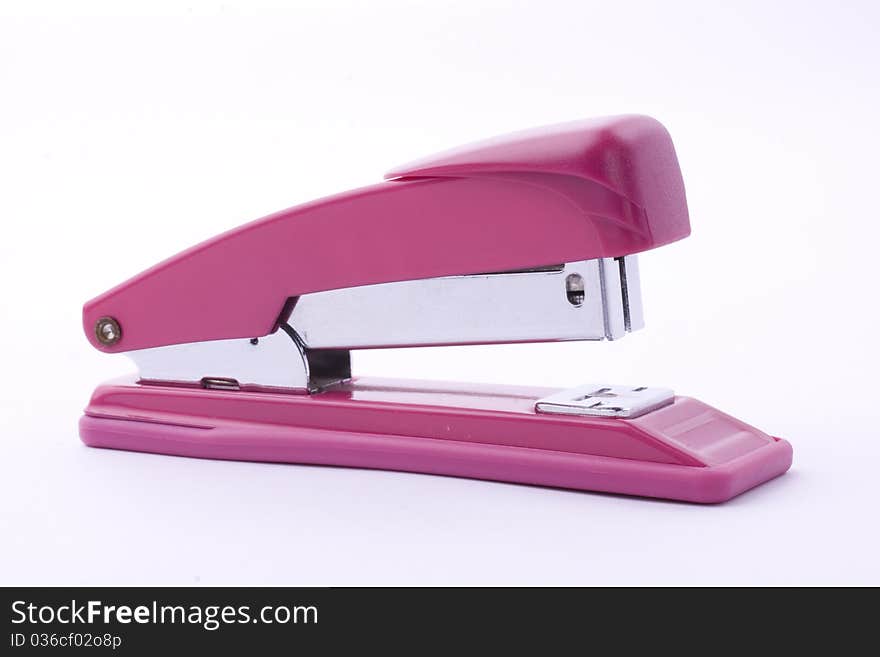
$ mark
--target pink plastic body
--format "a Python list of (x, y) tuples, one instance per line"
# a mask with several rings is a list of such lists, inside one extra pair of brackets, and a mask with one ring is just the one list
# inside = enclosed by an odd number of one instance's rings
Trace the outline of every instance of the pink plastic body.
[[(561, 125), (499, 139), (408, 166), (389, 174), (396, 179), (286, 210), (227, 232), (161, 263), (87, 303), (83, 310), (83, 328), (92, 345), (103, 351), (116, 352), (189, 342), (263, 336), (275, 329), (288, 299), (305, 293), (386, 282), (515, 269), (636, 253), (688, 236), (689, 224), (683, 184), (671, 138), (659, 122), (644, 116), (625, 116)], [(121, 325), (121, 339), (113, 345), (102, 345), (95, 336), (96, 322), (109, 315)]]
[(96, 389), (80, 425), (80, 436), (87, 445), (192, 457), (361, 467), (446, 475), (709, 503), (724, 501), (787, 471), (793, 458), (790, 445), (694, 399), (677, 397), (673, 404), (631, 420), (535, 414), (534, 401), (554, 391), (546, 389), (370, 379), (359, 379), (319, 395), (294, 395), (139, 385), (131, 381), (112, 382)]

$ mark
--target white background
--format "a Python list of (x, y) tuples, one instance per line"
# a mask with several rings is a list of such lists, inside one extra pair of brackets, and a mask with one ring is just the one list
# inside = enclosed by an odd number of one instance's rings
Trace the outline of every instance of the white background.
[[(114, 3), (4, 4), (0, 20), (0, 430), (0, 584), (880, 584), (877, 287), (880, 11), (872, 1), (857, 2), (380, 2), (313, 2), (294, 7), (194, 1), (174, 12), (159, 1), (140, 12)], [(688, 192), (693, 234), (686, 240), (644, 255), (641, 260), (647, 329), (614, 344), (576, 343), (357, 353), (357, 373), (568, 387), (592, 380), (669, 386), (723, 409), (795, 445), (792, 472), (724, 505), (708, 507), (430, 476), (312, 467), (207, 461), (88, 449), (77, 438), (77, 420), (95, 384), (133, 369), (126, 358), (93, 351), (80, 330), (82, 303), (155, 262), (220, 231), (288, 206), (375, 181), (393, 165), (471, 140), (546, 123), (624, 112), (649, 113), (664, 122), (675, 140)], [(292, 258), (309, 244), (290, 244)]]

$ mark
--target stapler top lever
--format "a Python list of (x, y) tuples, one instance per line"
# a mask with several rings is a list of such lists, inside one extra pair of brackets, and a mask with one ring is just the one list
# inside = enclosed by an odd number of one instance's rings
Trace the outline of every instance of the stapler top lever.
[[(325, 351), (388, 346), (614, 338), (641, 324), (637, 266), (632, 254), (687, 236), (689, 228), (684, 189), (671, 140), (662, 125), (647, 117), (632, 116), (572, 123), (476, 145), (393, 170), (385, 182), (281, 212), (222, 235), (162, 263), (85, 305), (84, 326), (92, 345), (105, 352), (128, 351), (141, 368), (142, 379), (169, 381), (234, 380), (247, 387), (311, 390), (348, 375), (346, 356)], [(242, 341), (276, 335), (280, 327), (285, 332), (256, 346)], [(187, 345), (182, 349), (155, 349), (170, 345)]]
[[(189, 426), (172, 412), (171, 397), (199, 407), (188, 419), (207, 411), (200, 405), (221, 402), (228, 408), (283, 403), (285, 432), (271, 421), (279, 450), (224, 457), (393, 468), (669, 496), (650, 487), (569, 480), (538, 473), (562, 453), (598, 458), (707, 466), (699, 454), (664, 435), (631, 440), (651, 445), (655, 451), (607, 445), (609, 433), (636, 435), (635, 417), (651, 418), (687, 404), (665, 389), (601, 385), (535, 395), (525, 409), (506, 407), (513, 392), (491, 392), (449, 405), (450, 389), (431, 402), (430, 392), (404, 383), (376, 385), (351, 377), (350, 350), (361, 348), (541, 341), (614, 339), (643, 326), (636, 254), (689, 235), (689, 221), (683, 183), (671, 139), (662, 124), (645, 116), (621, 116), (559, 125), (479, 143), (394, 169), (384, 182), (285, 210), (223, 234), (159, 264), (85, 304), (82, 323), (90, 343), (103, 352), (126, 352), (139, 366), (138, 378), (124, 390), (152, 408), (164, 424)], [(116, 418), (100, 388), (84, 418), (83, 438), (91, 444), (207, 456), (224, 456), (220, 431), (201, 450), (155, 442), (156, 423), (129, 442), (99, 429)], [(385, 460), (373, 463), (367, 455), (348, 464), (338, 453), (313, 455), (302, 433), (343, 432), (347, 436), (379, 433), (416, 440)], [(478, 465), (460, 472), (443, 459), (461, 463), (461, 453), (436, 455), (432, 467), (412, 464), (413, 453), (438, 448), (425, 404), (446, 415), (445, 449), (460, 450), (473, 442), (493, 451), (473, 455)], [(372, 404), (413, 412), (417, 422), (376, 427), (374, 414), (358, 423), (340, 409), (341, 394), (358, 414)], [(498, 475), (497, 461), (511, 458), (510, 448), (553, 449), (529, 474)], [(523, 437), (499, 437), (495, 428), (465, 429), (474, 416), (461, 410), (470, 404), (488, 420), (506, 412), (522, 421)], [(785, 442), (760, 434), (758, 442), (740, 440), (742, 454)], [(577, 427), (585, 440), (541, 436), (561, 426)], [(248, 412), (255, 446), (268, 429)], [(777, 475), (785, 459), (776, 448), (773, 469)], [(759, 483), (754, 475), (738, 482), (739, 487)], [(365, 455), (371, 439), (359, 438)], [(315, 421), (317, 407), (328, 414)]]

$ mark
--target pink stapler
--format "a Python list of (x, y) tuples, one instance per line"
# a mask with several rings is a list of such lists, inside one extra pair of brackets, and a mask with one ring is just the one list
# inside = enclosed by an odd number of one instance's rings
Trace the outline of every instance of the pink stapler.
[(662, 388), (599, 382), (565, 390), (353, 377), (349, 350), (390, 347), (574, 340), (615, 340), (643, 326), (636, 254), (688, 236), (690, 229), (684, 188), (672, 141), (661, 123), (643, 116), (621, 116), (565, 124), (498, 138), (393, 169), (385, 182), (288, 209), (220, 235), (159, 264), (85, 304), (82, 325), (91, 344), (102, 352), (128, 354), (140, 369), (136, 376), (97, 387), (80, 423), (80, 436), (87, 445), (193, 457), (332, 465), (417, 472), (702, 502), (721, 502), (785, 472), (792, 462), (791, 445), (701, 402)]

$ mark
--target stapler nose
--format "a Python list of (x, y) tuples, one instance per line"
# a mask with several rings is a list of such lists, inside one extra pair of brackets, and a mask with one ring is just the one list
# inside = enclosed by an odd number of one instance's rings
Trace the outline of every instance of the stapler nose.
[[(501, 178), (526, 181), (533, 185), (542, 185), (578, 205), (591, 220), (598, 222), (610, 256), (628, 255), (682, 239), (691, 233), (684, 185), (671, 137), (659, 121), (641, 114), (575, 121), (523, 131), (473, 144), (394, 168), (384, 176), (390, 180), (426, 178)], [(646, 239), (641, 245), (628, 233), (638, 233)], [(619, 235), (611, 226), (616, 226), (623, 232)]]

